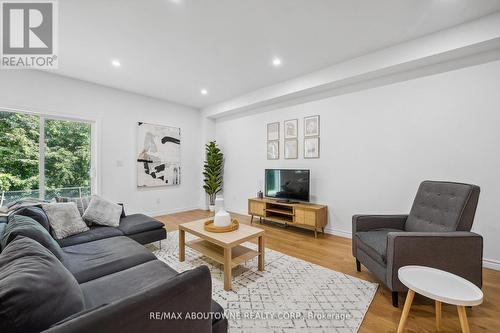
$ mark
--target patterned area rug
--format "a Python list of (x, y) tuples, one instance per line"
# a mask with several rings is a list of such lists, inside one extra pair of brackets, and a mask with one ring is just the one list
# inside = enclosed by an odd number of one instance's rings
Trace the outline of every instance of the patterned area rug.
[[(233, 269), (233, 290), (228, 292), (223, 289), (223, 266), (186, 246), (186, 261), (182, 263), (178, 261), (178, 232), (169, 232), (166, 240), (162, 241), (162, 250), (153, 249), (153, 253), (160, 259), (179, 272), (185, 271), (201, 265), (207, 265), (212, 273), (213, 297), (224, 309), (229, 322), (230, 332), (357, 332), (379, 285), (301, 260), (270, 249), (266, 249), (265, 272), (257, 271), (257, 258), (248, 261), (244, 264)], [(257, 249), (254, 243), (244, 243), (248, 248)], [(186, 241), (197, 238), (186, 233)]]

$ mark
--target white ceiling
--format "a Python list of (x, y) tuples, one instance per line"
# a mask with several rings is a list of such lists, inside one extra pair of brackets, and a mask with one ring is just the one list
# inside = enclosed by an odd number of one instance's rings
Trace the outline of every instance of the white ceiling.
[[(500, 0), (249, 0), (65, 0), (59, 2), (59, 74), (201, 108), (242, 94), (324, 68), (339, 62), (453, 26), (500, 10)], [(278, 68), (272, 67), (272, 59), (277, 55), (284, 63)], [(111, 59), (119, 59), (122, 65), (119, 69), (111, 66)], [(202, 96), (199, 91), (203, 88), (208, 89), (208, 95)]]

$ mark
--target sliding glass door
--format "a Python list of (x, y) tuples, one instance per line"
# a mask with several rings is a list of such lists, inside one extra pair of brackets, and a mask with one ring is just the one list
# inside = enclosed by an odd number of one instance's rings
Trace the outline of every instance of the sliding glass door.
[(92, 123), (78, 120), (62, 119), (16, 112), (0, 111), (0, 205), (4, 205), (22, 198), (33, 198), (50, 200), (58, 196), (79, 197), (92, 194)]

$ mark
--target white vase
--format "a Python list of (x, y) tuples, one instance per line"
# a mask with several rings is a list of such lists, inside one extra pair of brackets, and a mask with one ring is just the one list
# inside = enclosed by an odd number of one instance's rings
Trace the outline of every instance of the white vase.
[(227, 212), (222, 208), (215, 214), (214, 221), (214, 225), (217, 227), (226, 227), (230, 225), (231, 225), (231, 217), (229, 213)]
[(215, 210), (215, 205), (209, 205), (209, 210), (210, 212), (214, 212)]

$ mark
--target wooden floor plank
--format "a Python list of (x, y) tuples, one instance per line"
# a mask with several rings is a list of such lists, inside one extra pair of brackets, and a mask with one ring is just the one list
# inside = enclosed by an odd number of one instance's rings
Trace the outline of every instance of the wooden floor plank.
[[(379, 282), (364, 266), (361, 273), (356, 271), (355, 261), (351, 252), (351, 240), (333, 235), (318, 235), (318, 239), (314, 238), (313, 232), (291, 227), (285, 228), (281, 225), (269, 223), (260, 224), (254, 220), (253, 226), (260, 227), (266, 230), (266, 247), (343, 273), (373, 282)], [(483, 269), (483, 283), (484, 301), (482, 305), (466, 310), (471, 332), (500, 332), (500, 272), (488, 269)], [(360, 329), (360, 333), (396, 332), (402, 310), (401, 305), (399, 309), (392, 307), (391, 292), (381, 284)], [(434, 301), (416, 294), (406, 325), (405, 332), (436, 332)], [(166, 225), (167, 230), (176, 230), (178, 224), (191, 221), (210, 216), (209, 211), (199, 210), (194, 210), (156, 217)], [(461, 332), (460, 323), (455, 306), (442, 304), (442, 332)], [(231, 214), (242, 223), (250, 224), (250, 216)], [(400, 299), (400, 304), (404, 303), (404, 294)]]

